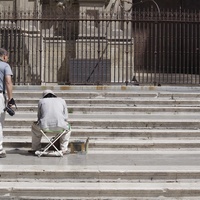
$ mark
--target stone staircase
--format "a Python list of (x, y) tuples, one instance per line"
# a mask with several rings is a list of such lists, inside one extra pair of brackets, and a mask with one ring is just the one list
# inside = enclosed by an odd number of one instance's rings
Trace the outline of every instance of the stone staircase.
[[(7, 157), (0, 160), (0, 200), (13, 199), (95, 199), (118, 199), (145, 200), (180, 199), (187, 200), (200, 199), (200, 132), (199, 128), (200, 116), (200, 107), (199, 103), (200, 95), (198, 87), (174, 87), (164, 86), (160, 87), (144, 86), (55, 86), (15, 86), (14, 93), (18, 108), (14, 117), (6, 116), (4, 131), (4, 145), (7, 151)], [(27, 150), (31, 148), (31, 135), (30, 126), (36, 119), (38, 101), (44, 89), (51, 89), (59, 96), (66, 100), (69, 111), (69, 120), (72, 126), (72, 135), (71, 140), (90, 138), (88, 153), (71, 154), (61, 158), (43, 157), (39, 158), (28, 154)], [(44, 137), (42, 142), (46, 142)]]

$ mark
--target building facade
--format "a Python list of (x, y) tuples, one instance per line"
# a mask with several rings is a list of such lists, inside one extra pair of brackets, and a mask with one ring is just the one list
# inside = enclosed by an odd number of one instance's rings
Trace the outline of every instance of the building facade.
[[(200, 81), (199, 74), (200, 64), (199, 60), (200, 54), (199, 50), (200, 36), (198, 21), (199, 17), (194, 9), (199, 7), (199, 1), (193, 0), (189, 1), (185, 0), (162, 0), (158, 1), (152, 0), (135, 0), (131, 1), (113, 0), (95, 0), (91, 2), (90, 0), (21, 0), (10, 0), (0, 1), (0, 43), (2, 47), (9, 49), (10, 53), (10, 61), (15, 75), (14, 80), (15, 84), (42, 84), (49, 83), (72, 84), (85, 84), (130, 83), (133, 77), (137, 77), (139, 81), (145, 83), (164, 82), (168, 83), (179, 82), (186, 83), (184, 82), (190, 80), (196, 84)], [(194, 10), (193, 14), (188, 12)]]

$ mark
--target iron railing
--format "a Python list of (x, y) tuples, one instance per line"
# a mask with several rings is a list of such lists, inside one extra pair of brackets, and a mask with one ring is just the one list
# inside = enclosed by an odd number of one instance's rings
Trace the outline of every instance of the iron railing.
[(86, 10), (85, 12), (73, 13), (38, 13), (10, 13), (8, 12), (0, 13), (0, 44), (10, 52), (10, 64), (13, 70), (14, 74), (13, 80), (15, 84), (40, 84), (47, 83), (70, 84), (128, 84), (132, 83), (161, 85), (160, 84), (200, 84), (200, 50), (200, 13), (195, 11), (167, 10), (158, 11), (151, 9), (145, 10), (134, 10), (130, 13), (124, 12), (101, 12), (97, 10)]

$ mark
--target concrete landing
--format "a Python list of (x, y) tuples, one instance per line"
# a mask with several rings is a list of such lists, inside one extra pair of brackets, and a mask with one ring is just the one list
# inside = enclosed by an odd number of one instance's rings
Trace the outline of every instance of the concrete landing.
[[(140, 200), (160, 200), (164, 199), (171, 200), (182, 200), (188, 196), (187, 200), (194, 199), (200, 196), (200, 152), (180, 151), (130, 151), (95, 151), (91, 150), (86, 154), (70, 154), (63, 157), (40, 157), (34, 156), (28, 153), (26, 148), (20, 149), (7, 149), (7, 157), (0, 160), (1, 163), (0, 168), (1, 173), (0, 192), (0, 200), (34, 199), (52, 199), (57, 200), (78, 199), (83, 200), (87, 199), (118, 200), (123, 199)], [(51, 198), (53, 193), (54, 198)]]
[(107, 151), (103, 152), (100, 148), (100, 151), (93, 151), (89, 150), (88, 154), (82, 153), (65, 155), (64, 157), (54, 157), (52, 163), (52, 157), (38, 157), (28, 153), (28, 149), (24, 148), (20, 149), (7, 149), (7, 157), (0, 159), (1, 164), (0, 167), (4, 165), (25, 165), (29, 166), (40, 165), (51, 165), (52, 168), (55, 164), (58, 168), (61, 166), (74, 166), (79, 165), (85, 167), (93, 165), (96, 166), (102, 165), (125, 166), (129, 165), (132, 166), (166, 166), (166, 168), (169, 166), (200, 166), (200, 151), (182, 151), (184, 150), (176, 151), (149, 151), (148, 149), (145, 151), (128, 151), (130, 150), (124, 151)]

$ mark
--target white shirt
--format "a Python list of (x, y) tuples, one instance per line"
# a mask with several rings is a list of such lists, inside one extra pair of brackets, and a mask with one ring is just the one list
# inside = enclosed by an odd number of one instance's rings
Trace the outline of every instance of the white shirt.
[(68, 122), (67, 124), (68, 116), (68, 111), (66, 103), (64, 99), (56, 97), (51, 97), (49, 98), (44, 98), (39, 100), (38, 107), (38, 121), (41, 129), (46, 130), (52, 130), (67, 129), (68, 127)]

